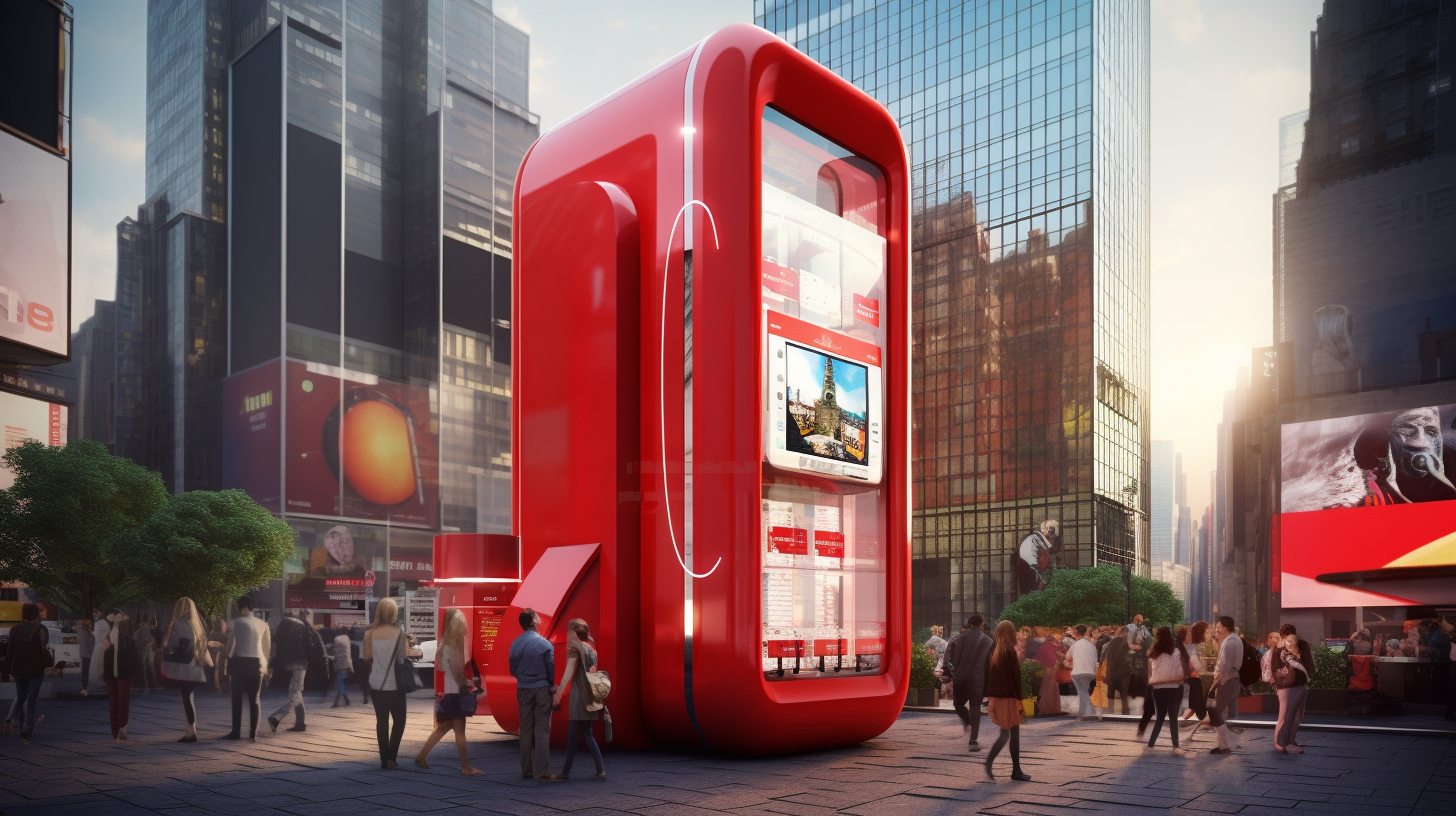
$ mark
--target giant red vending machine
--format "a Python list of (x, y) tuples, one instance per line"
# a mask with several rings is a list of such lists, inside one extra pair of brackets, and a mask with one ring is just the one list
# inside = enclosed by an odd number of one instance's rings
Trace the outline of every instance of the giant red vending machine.
[[(722, 30), (542, 136), (523, 161), (514, 197), (513, 522), (522, 542), (523, 580), (501, 626), (501, 649), (521, 633), (516, 613), (529, 606), (543, 616), (542, 633), (561, 646), (570, 618), (586, 619), (614, 684), (609, 704), (617, 744), (770, 754), (857, 743), (884, 732), (904, 705), (909, 657), (909, 415), (910, 333), (908, 169), (900, 133), (888, 111), (865, 94), (762, 29), (738, 24)], [(507, 731), (519, 726), (512, 681), (502, 660), (486, 671), (492, 710)]]

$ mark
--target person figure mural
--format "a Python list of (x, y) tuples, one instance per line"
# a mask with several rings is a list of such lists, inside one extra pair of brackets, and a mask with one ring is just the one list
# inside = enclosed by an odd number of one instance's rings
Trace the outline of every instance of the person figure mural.
[(969, 737), (968, 749), (972, 752), (981, 750), (978, 740), (981, 713), (980, 706), (985, 693), (993, 642), (982, 630), (984, 620), (981, 615), (973, 615), (966, 622), (966, 628), (951, 640), (945, 651), (946, 660), (951, 667), (954, 708), (962, 723), (964, 735)]
[(1015, 563), (1015, 570), (1018, 595), (1023, 595), (1045, 588), (1053, 569), (1053, 557), (1061, 551), (1060, 524), (1058, 520), (1050, 519), (1041, 522), (1037, 531), (1024, 538), (1019, 547)]

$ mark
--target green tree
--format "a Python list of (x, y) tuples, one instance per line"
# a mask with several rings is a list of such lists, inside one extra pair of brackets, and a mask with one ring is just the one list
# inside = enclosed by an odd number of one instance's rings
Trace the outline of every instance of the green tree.
[[(1027, 594), (1005, 608), (1000, 616), (1018, 626), (1062, 627), (1079, 624), (1098, 625), (1125, 624), (1123, 579), (1120, 568), (1111, 564), (1087, 568), (1055, 570), (1044, 590)], [(1149, 626), (1183, 623), (1184, 606), (1173, 594), (1168, 584), (1133, 575), (1131, 590), (1132, 612), (1143, 615)]]
[(98, 441), (78, 440), (57, 449), (29, 439), (3, 455), (3, 462), (16, 474), (13, 486), (0, 492), (0, 579), (26, 583), (48, 601), (84, 614), (90, 610), (139, 598), (118, 543), (123, 536), (144, 522), (166, 502), (167, 492), (160, 476), (121, 457), (113, 456)]
[(144, 524), (127, 534), (125, 543), (139, 587), (149, 600), (169, 604), (184, 596), (191, 597), (202, 613), (212, 617), (225, 611), (229, 601), (279, 576), (283, 561), (294, 552), (295, 533), (286, 523), (270, 514), (241, 490), (193, 491), (174, 496)]

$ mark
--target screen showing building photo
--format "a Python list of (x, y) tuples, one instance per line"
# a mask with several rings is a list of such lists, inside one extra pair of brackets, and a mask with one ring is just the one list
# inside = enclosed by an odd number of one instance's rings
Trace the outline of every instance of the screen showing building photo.
[(787, 414), (785, 428), (786, 450), (859, 465), (867, 465), (866, 443), (868, 426), (866, 378), (867, 370), (864, 366), (840, 360), (789, 342), (787, 346)]
[(1284, 425), (1281, 434), (1281, 514), (1279, 521), (1281, 597), (1285, 607), (1399, 605), (1431, 600), (1402, 593), (1390, 570), (1456, 565), (1456, 418), (1456, 405), (1440, 405)]

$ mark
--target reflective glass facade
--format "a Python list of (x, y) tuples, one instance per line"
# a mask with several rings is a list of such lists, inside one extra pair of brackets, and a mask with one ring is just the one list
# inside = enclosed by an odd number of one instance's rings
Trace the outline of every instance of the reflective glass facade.
[(913, 171), (914, 465), (914, 625), (959, 621), (974, 612), (993, 614), (1016, 598), (1015, 561), (1018, 544), (1045, 519), (1062, 523), (1061, 567), (1132, 562), (1146, 575), (1148, 560), (1149, 463), (1148, 68), (1148, 3), (1087, 0), (985, 0), (981, 2), (832, 0), (755, 0), (755, 21), (881, 100), (901, 124)]
[[(147, 205), (119, 228), (126, 263), (141, 267), (119, 291), (118, 323), (135, 324), (142, 350), (119, 354), (118, 371), (138, 365), (135, 431), (127, 444), (143, 462), (163, 472), (173, 490), (240, 486), (297, 529), (301, 551), (269, 604), (333, 609), (321, 576), (339, 576), (361, 564), (377, 584), (376, 597), (408, 590), (430, 575), (430, 536), (440, 531), (507, 532), (510, 527), (509, 468), (511, 191), (521, 158), (539, 133), (539, 120), (527, 111), (528, 36), (496, 18), (486, 0), (149, 0)], [(392, 452), (380, 457), (379, 439), (391, 439)]]

